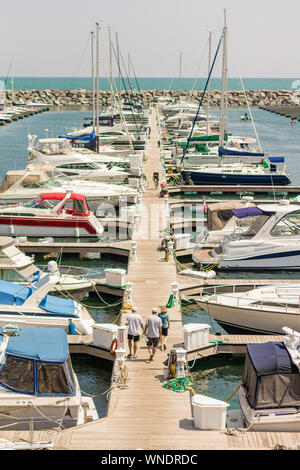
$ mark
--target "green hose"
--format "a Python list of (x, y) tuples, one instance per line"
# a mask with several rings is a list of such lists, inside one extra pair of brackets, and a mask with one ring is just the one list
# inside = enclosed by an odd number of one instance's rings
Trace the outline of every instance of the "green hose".
[(178, 378), (169, 380), (167, 381), (162, 385), (165, 389), (173, 391), (178, 393), (182, 393), (186, 391), (193, 383), (193, 382), (190, 378), (186, 377), (181, 377), (183, 378)]

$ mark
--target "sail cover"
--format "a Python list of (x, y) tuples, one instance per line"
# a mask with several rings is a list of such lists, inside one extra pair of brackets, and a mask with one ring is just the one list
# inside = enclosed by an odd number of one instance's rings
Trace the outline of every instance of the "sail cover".
[(223, 147), (220, 147), (218, 151), (220, 157), (221, 156), (225, 155), (240, 156), (259, 156), (264, 157), (265, 154), (263, 153), (249, 152), (241, 150), (237, 150), (227, 149)]
[(281, 157), (268, 157), (270, 162), (275, 163), (283, 163), (285, 160), (283, 156), (279, 156)]
[(96, 135), (94, 129), (91, 134), (83, 136), (58, 136), (58, 138), (63, 138), (76, 141), (93, 141), (95, 139)]

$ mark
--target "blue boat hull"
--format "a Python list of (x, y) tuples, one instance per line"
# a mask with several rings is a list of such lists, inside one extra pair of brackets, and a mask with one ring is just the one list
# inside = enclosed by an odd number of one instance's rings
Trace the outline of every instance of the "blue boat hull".
[(182, 170), (181, 173), (183, 180), (188, 185), (191, 179), (195, 185), (208, 184), (220, 184), (225, 185), (229, 184), (248, 185), (285, 185), (290, 184), (290, 180), (286, 175), (274, 173), (274, 174), (253, 175), (233, 174), (225, 174), (209, 173), (198, 171), (190, 171)]

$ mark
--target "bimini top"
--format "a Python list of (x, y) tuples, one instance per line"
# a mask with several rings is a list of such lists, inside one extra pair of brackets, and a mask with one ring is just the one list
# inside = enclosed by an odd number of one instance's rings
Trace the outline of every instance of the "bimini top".
[(265, 342), (267, 343), (255, 344), (247, 344), (247, 352), (253, 366), (258, 376), (266, 375), (299, 373), (298, 369), (293, 363), (289, 354), (283, 342)]
[[(67, 209), (66, 213), (76, 216), (84, 216), (86, 217), (90, 215), (90, 211), (87, 204), (85, 196), (80, 194), (72, 193), (68, 195), (68, 200), (73, 200), (73, 209)], [(58, 192), (52, 192), (50, 193), (41, 193), (40, 196), (41, 200), (56, 200), (61, 201), (67, 197), (68, 193)]]
[[(34, 288), (23, 286), (12, 282), (0, 280), (0, 306), (11, 305), (23, 305), (26, 300), (33, 294)], [(39, 304), (39, 308), (43, 309), (46, 314), (50, 314), (56, 316), (71, 317), (75, 318), (79, 316), (76, 312), (75, 304), (74, 300), (61, 298), (47, 294)], [(36, 311), (25, 313), (31, 315), (37, 312)], [(38, 314), (44, 314), (42, 312)]]
[[(48, 193), (41, 193), (40, 195), (41, 199), (61, 200), (62, 200), (66, 197), (68, 193), (64, 192), (50, 192)], [(85, 196), (79, 194), (73, 193), (67, 198), (73, 200), (78, 200), (83, 201), (85, 200)]]
[[(17, 336), (10, 336), (6, 350), (6, 354), (29, 359), (36, 360), (43, 362), (48, 362), (63, 363), (67, 360), (69, 353), (68, 343), (66, 333), (63, 328), (35, 328), (27, 327), (18, 331)], [(0, 326), (0, 334), (3, 335), (3, 328)]]

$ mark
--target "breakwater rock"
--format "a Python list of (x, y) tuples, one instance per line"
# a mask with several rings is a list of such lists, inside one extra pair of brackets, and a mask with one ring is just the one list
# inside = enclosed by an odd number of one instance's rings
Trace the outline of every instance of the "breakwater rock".
[[(92, 106), (92, 91), (84, 89), (70, 90), (59, 90), (49, 89), (47, 90), (28, 90), (14, 91), (13, 96), (13, 102), (16, 104), (27, 104), (31, 102), (38, 102), (56, 106)], [(264, 106), (287, 105), (292, 105), (296, 93), (292, 90), (250, 90), (246, 91), (246, 97), (242, 90), (235, 90), (227, 92), (228, 105), (232, 107), (245, 107), (247, 103), (251, 106)], [(163, 96), (172, 98), (176, 98), (180, 95), (183, 100), (191, 100), (200, 102), (202, 95), (202, 91), (186, 91), (146, 90), (134, 91), (131, 95), (136, 101), (145, 106), (148, 106), (157, 102), (159, 98)], [(106, 106), (112, 103), (112, 96), (110, 91), (99, 91), (99, 102), (100, 106)], [(221, 91), (213, 89), (210, 93), (210, 106), (220, 106)], [(6, 94), (8, 103), (12, 101), (12, 94), (10, 90), (6, 90)], [(122, 91), (117, 94), (123, 99), (129, 98), (126, 91)], [(206, 96), (202, 104), (206, 105)]]

